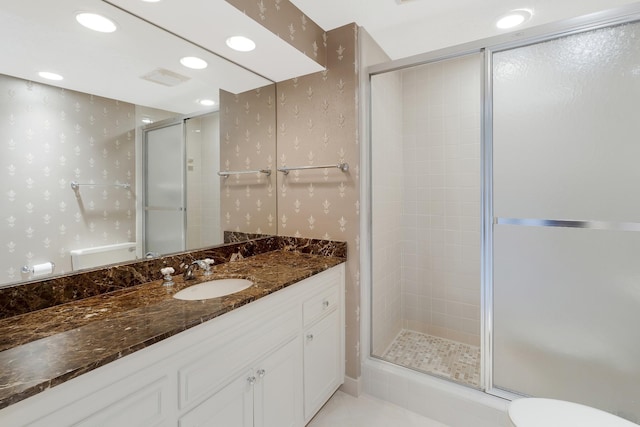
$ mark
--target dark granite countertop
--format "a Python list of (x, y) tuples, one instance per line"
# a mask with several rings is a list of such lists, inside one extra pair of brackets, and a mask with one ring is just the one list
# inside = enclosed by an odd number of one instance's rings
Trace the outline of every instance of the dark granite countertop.
[[(0, 320), (0, 409), (115, 360), (277, 291), (345, 261), (340, 257), (307, 254), (293, 251), (277, 250), (214, 266), (213, 275), (185, 283), (179, 274), (174, 275), (175, 286), (167, 288), (159, 280), (7, 318)], [(220, 278), (247, 278), (255, 283), (252, 287), (235, 294), (203, 301), (183, 301), (172, 298), (173, 294), (186, 287), (205, 281)]]

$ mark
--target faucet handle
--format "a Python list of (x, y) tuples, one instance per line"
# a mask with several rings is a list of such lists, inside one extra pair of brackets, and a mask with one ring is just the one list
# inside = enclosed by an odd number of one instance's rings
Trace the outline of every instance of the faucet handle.
[(213, 259), (209, 258), (205, 258), (205, 259), (199, 261), (199, 265), (202, 270), (203, 268), (203, 274), (204, 276), (208, 276), (212, 274), (211, 267), (215, 262)]
[(164, 281), (163, 284), (165, 286), (170, 286), (174, 284), (171, 274), (175, 273), (175, 269), (171, 267), (165, 267), (161, 269), (160, 270), (160, 271), (163, 276)]

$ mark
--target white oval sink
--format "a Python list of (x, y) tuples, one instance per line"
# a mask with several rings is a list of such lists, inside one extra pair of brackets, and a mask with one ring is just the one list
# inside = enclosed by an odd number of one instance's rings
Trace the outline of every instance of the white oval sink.
[(176, 293), (173, 297), (182, 300), (202, 300), (220, 297), (241, 291), (253, 285), (252, 281), (244, 279), (219, 279), (198, 284), (184, 289)]

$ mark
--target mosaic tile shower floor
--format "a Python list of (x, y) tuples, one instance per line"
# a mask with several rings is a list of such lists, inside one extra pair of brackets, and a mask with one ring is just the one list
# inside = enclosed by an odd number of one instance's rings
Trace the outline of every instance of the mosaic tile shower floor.
[(450, 340), (408, 330), (402, 330), (381, 357), (385, 360), (403, 366), (449, 379), (478, 388), (480, 383), (480, 348)]

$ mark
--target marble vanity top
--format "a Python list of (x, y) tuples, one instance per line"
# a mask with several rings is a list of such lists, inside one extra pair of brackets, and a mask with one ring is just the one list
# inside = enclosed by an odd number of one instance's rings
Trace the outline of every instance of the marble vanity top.
[[(242, 258), (238, 261), (222, 263), (213, 267), (213, 275), (205, 278), (198, 273), (197, 279), (186, 283), (180, 274), (174, 275), (175, 286), (163, 287), (161, 279), (17, 315), (0, 320), (0, 409), (141, 349), (277, 291), (345, 261), (345, 257), (321, 255), (281, 249)], [(219, 278), (245, 278), (254, 282), (254, 286), (235, 294), (203, 301), (186, 301), (174, 299), (172, 295), (182, 289), (200, 282)]]

